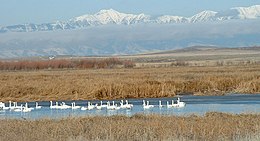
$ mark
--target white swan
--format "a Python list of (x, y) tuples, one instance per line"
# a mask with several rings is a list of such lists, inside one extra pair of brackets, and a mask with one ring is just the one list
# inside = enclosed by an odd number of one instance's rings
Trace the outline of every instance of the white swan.
[(52, 101), (50, 101), (50, 109), (60, 109), (61, 108), (58, 103), (59, 102), (56, 102), (56, 106), (55, 104), (54, 106)]
[(186, 103), (185, 102), (181, 102), (179, 96), (177, 99), (177, 103), (179, 108), (187, 106), (186, 105)]
[(109, 100), (107, 103), (107, 110), (113, 110), (114, 108), (114, 106), (111, 106)]
[(78, 109), (82, 107), (80, 106), (76, 106), (75, 102), (72, 102), (72, 104), (71, 108), (74, 109)]
[[(91, 110), (92, 108), (91, 104), (92, 103), (88, 102), (86, 107), (82, 106), (81, 109), (82, 110)], [(93, 108), (94, 108), (94, 107), (93, 106)]]
[(81, 110), (87, 110), (87, 107), (81, 107)]
[(60, 109), (60, 106), (58, 102), (54, 102), (56, 103), (55, 107), (57, 108), (55, 109)]
[(121, 108), (125, 108), (124, 102), (125, 101), (121, 100), (120, 105)]
[(126, 101), (126, 105), (129, 105), (132, 109), (133, 105), (134, 104), (129, 104), (127, 99)]
[(126, 99), (126, 103), (125, 105), (123, 100), (121, 100), (120, 104), (120, 108), (125, 109), (131, 109), (133, 106), (133, 104), (129, 104), (127, 100)]
[(5, 104), (6, 103), (0, 102), (0, 110), (7, 110), (11, 107), (6, 107)]
[(60, 106), (58, 106), (58, 109), (67, 109), (72, 107), (70, 106), (65, 104), (67, 103), (63, 102), (62, 102)]
[(24, 108), (22, 108), (22, 112), (31, 112), (29, 111), (33, 110), (33, 108), (29, 108), (27, 103), (26, 103)]
[(162, 108), (163, 106), (161, 100), (159, 100), (159, 108)]
[(82, 106), (81, 109), (82, 110), (87, 110), (87, 107)]
[(172, 102), (171, 106), (174, 107), (178, 107), (178, 106), (177, 102), (175, 105), (174, 100), (172, 100)]
[(121, 107), (117, 106), (117, 103), (116, 105), (114, 101), (113, 100), (113, 105), (111, 106), (114, 106), (114, 110), (119, 110), (120, 108)]
[(36, 104), (35, 109), (41, 109), (42, 107), (43, 106), (39, 106), (37, 101)]
[(13, 102), (14, 104), (14, 109), (19, 109), (23, 108), (22, 103), (19, 107), (17, 103), (18, 102)]
[(122, 108), (116, 105), (118, 104), (115, 104), (115, 110), (118, 110)]
[(169, 104), (169, 102), (167, 100), (166, 107), (168, 108), (172, 108), (173, 106)]
[[(12, 109), (16, 109), (17, 107), (17, 102), (13, 102), (14, 107), (13, 105), (14, 108)], [(19, 107), (18, 106), (18, 108), (19, 108)]]
[(10, 110), (14, 110), (15, 108), (16, 107), (12, 106), (12, 101), (9, 101), (9, 108)]
[(111, 107), (110, 108), (110, 103), (111, 102), (107, 101), (107, 104), (106, 107), (108, 111)]
[(90, 110), (94, 109), (95, 107), (96, 106), (91, 104), (93, 103), (88, 102), (88, 104), (87, 109)]
[(101, 100), (100, 103), (100, 104), (102, 108), (106, 108), (108, 106), (104, 104), (103, 104)]
[(54, 106), (52, 101), (50, 101), (50, 109), (57, 109), (57, 103), (56, 101), (56, 106), (55, 104)]
[(117, 110), (121, 108), (119, 107), (116, 105), (115, 106), (114, 100), (112, 103), (114, 104), (110, 105), (110, 102), (108, 100), (107, 105), (107, 110)]
[(149, 105), (149, 101), (147, 101), (147, 106), (151, 107), (150, 108), (154, 107), (154, 105)]
[(25, 108), (32, 110), (34, 110), (34, 108), (30, 107), (29, 108), (27, 102), (25, 105)]
[[(18, 109), (22, 107), (19, 106), (18, 108), (17, 103), (18, 102), (14, 102), (9, 101), (9, 109), (12, 110)], [(12, 105), (13, 102), (13, 106)]]
[(0, 102), (0, 110), (4, 110), (3, 109), (5, 106), (6, 105), (2, 102)]
[(2, 108), (6, 106), (5, 105), (3, 102), (0, 102), (0, 110), (4, 109)]
[(144, 101), (143, 99), (143, 108), (145, 109), (149, 109), (155, 106), (153, 105), (149, 105), (149, 101), (146, 102), (148, 104), (145, 104), (145, 99)]
[(21, 112), (23, 109), (23, 105), (21, 104), (20, 108), (16, 108), (15, 107), (14, 112)]
[(102, 108), (102, 100), (99, 106), (97, 103), (95, 107), (99, 110), (103, 109)]
[(102, 110), (102, 108), (106, 108), (107, 106), (108, 105), (103, 105), (102, 101), (100, 101), (100, 105), (99, 106), (96, 102), (95, 106), (97, 110)]
[(186, 103), (185, 102), (181, 102), (179, 96), (177, 99), (177, 103), (174, 103), (173, 99), (172, 102), (172, 106), (174, 107), (181, 108), (186, 106)]

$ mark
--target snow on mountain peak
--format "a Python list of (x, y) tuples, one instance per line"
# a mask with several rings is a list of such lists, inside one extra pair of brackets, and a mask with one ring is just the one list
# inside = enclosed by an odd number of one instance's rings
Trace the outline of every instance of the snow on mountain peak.
[(107, 14), (121, 14), (121, 13), (113, 9), (103, 9), (101, 10), (97, 13), (94, 15)]
[(230, 20), (234, 19), (238, 20), (249, 19), (253, 19), (260, 18), (260, 5), (255, 5), (248, 7), (237, 7), (229, 9), (225, 11), (218, 12), (206, 10), (194, 15), (194, 16), (189, 17), (173, 16), (169, 15), (157, 16), (157, 17), (144, 14), (143, 13), (139, 14), (134, 14), (122, 13), (117, 11), (113, 9), (104, 9), (94, 14), (88, 14), (73, 18), (67, 21), (59, 21), (51, 23), (33, 24), (23, 24), (15, 25), (0, 27), (0, 34), (8, 31), (15, 32), (22, 32), (45, 31), (61, 30), (70, 29), (76, 29), (85, 28), (91, 26), (95, 26), (111, 24), (122, 25), (129, 25), (143, 23), (156, 23), (160, 24), (183, 23), (195, 23), (199, 22), (218, 21)]
[(255, 6), (247, 7), (237, 7), (229, 9), (229, 10), (218, 12), (207, 10), (201, 12), (190, 17), (173, 16), (169, 15), (165, 15), (153, 18), (152, 19), (150, 15), (140, 14), (134, 15), (136, 14), (131, 14), (121, 13), (113, 9), (107, 9), (101, 10), (95, 14), (93, 15), (84, 15), (75, 18), (71, 21), (78, 22), (78, 24), (94, 25), (115, 24), (126, 24), (126, 25), (138, 23), (150, 23), (148, 22), (155, 23), (165, 24), (168, 23), (194, 23), (199, 22), (216, 21), (220, 21), (234, 19), (252, 19), (259, 18), (260, 16), (260, 5), (253, 5)]
[(156, 22), (159, 23), (164, 23), (162, 24), (167, 23), (181, 23), (188, 22), (188, 19), (184, 17), (178, 16), (164, 15), (165, 16), (161, 16), (156, 19)]
[(85, 15), (74, 18), (72, 21), (79, 22), (86, 22), (90, 24), (91, 25), (95, 25), (95, 24), (99, 25), (108, 24), (129, 24), (134, 23), (145, 22), (149, 21), (150, 17), (150, 16), (143, 14), (144, 13), (138, 15), (121, 13), (113, 9), (110, 9), (106, 10), (101, 10), (97, 13), (93, 15)]
[(232, 8), (230, 9), (234, 9), (238, 11), (239, 13), (239, 18), (244, 19), (255, 19), (259, 17), (260, 17), (260, 5), (253, 5), (255, 6), (245, 7), (238, 7)]
[(193, 22), (204, 21), (213, 21), (216, 19), (214, 18), (217, 13), (218, 12), (206, 10), (204, 11), (203, 11), (189, 18), (190, 20), (190, 22), (195, 23)]
[(95, 20), (97, 16), (104, 16), (117, 15), (122, 14), (117, 11), (112, 9), (107, 9), (109, 10), (105, 9), (102, 9), (104, 10), (101, 10), (93, 15), (90, 15), (88, 14), (77, 17), (72, 20), (77, 21), (91, 20)]

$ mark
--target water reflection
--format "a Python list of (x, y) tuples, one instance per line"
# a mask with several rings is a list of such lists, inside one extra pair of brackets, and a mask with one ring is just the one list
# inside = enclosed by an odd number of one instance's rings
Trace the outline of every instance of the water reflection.
[[(107, 110), (103, 107), (102, 110), (93, 109), (95, 110), (87, 110), (83, 111), (79, 109), (49, 109), (50, 103), (48, 102), (39, 102), (39, 106), (44, 106), (40, 109), (35, 109), (28, 113), (9, 111), (11, 110), (0, 110), (0, 118), (5, 119), (13, 118), (24, 119), (34, 119), (47, 118), (56, 119), (70, 117), (98, 116), (102, 116), (123, 115), (130, 116), (136, 114), (144, 114), (148, 115), (150, 114), (173, 115), (188, 115), (193, 114), (202, 115), (206, 113), (211, 111), (231, 113), (260, 113), (260, 95), (236, 95), (232, 94), (234, 95), (218, 96), (182, 96), (181, 100), (185, 102), (186, 106), (182, 108), (168, 108), (165, 106), (167, 101), (171, 102), (172, 99), (176, 100), (176, 97), (172, 98), (165, 98), (143, 99), (128, 99), (129, 103), (135, 106), (131, 109)], [(142, 104), (143, 100), (149, 100), (150, 104), (156, 107), (149, 109), (143, 109)], [(86, 106), (88, 101), (75, 101), (77, 105), (82, 106)], [(35, 102), (30, 102), (32, 103), (28, 103), (29, 107), (35, 107)], [(163, 107), (159, 108), (158, 103), (160, 99), (162, 101)], [(99, 101), (90, 101), (94, 104), (99, 103)], [(73, 101), (64, 101), (69, 105)], [(119, 100), (114, 102), (119, 105)], [(17, 103), (20, 105), (25, 103)], [(103, 101), (104, 104), (108, 101)]]

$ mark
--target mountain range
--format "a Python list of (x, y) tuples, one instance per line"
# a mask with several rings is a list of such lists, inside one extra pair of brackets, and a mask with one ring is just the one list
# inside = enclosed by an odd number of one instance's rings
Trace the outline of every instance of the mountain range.
[(185, 23), (189, 23), (210, 22), (217, 21), (236, 20), (255, 19), (260, 18), (260, 5), (255, 5), (248, 7), (237, 7), (224, 11), (217, 12), (213, 11), (206, 10), (194, 15), (190, 17), (174, 16), (170, 15), (154, 16), (143, 14), (131, 14), (121, 13), (115, 10), (111, 9), (105, 10), (101, 10), (97, 13), (92, 15), (88, 14), (73, 18), (69, 20), (65, 21), (58, 21), (50, 23), (35, 24), (31, 23), (27, 24), (12, 25), (8, 26), (0, 27), (0, 33), (11, 32), (23, 32), (46, 31), (66, 30), (73, 29), (83, 29), (87, 27), (90, 27), (104, 25), (124, 25), (147, 24), (164, 24)]
[(128, 55), (133, 54), (157, 52), (184, 48), (192, 46), (206, 46), (229, 47), (237, 47), (260, 46), (260, 4), (248, 7), (238, 7), (219, 12), (211, 11), (203, 11), (190, 17), (174, 16), (168, 15), (154, 16), (143, 14), (125, 14), (112, 9), (106, 10), (102, 10), (95, 14), (91, 15), (89, 14), (76, 17), (66, 21), (59, 21), (51, 23), (33, 24), (23, 24), (0, 27), (0, 58), (13, 58), (20, 57), (43, 56), (69, 55), (78, 56), (95, 56)]

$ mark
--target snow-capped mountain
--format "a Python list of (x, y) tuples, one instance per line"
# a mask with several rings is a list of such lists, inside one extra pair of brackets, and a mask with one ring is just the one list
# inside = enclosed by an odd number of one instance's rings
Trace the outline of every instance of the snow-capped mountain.
[[(18, 57), (41, 56), (70, 55), (78, 56), (101, 55), (112, 55), (135, 54), (148, 52), (172, 50), (178, 48), (183, 48), (196, 45), (211, 45), (222, 47), (235, 47), (260, 46), (260, 19), (259, 12), (260, 6), (256, 5), (251, 7), (239, 7), (220, 12), (210, 11), (204, 11), (189, 17), (165, 15), (159, 16), (153, 16), (142, 14), (128, 14), (119, 12), (112, 9), (106, 10), (102, 10), (95, 14), (91, 15), (89, 14), (73, 18), (67, 21), (57, 21), (52, 23), (34, 24), (25, 24), (9, 26), (0, 26), (0, 32), (5, 32), (0, 34), (0, 58), (13, 58)], [(49, 31), (47, 32), (36, 32), (38, 31)], [(221, 22), (228, 20), (228, 22)], [(104, 26), (106, 25), (113, 25), (111, 26)]]
[(216, 21), (216, 16), (217, 12), (211, 11), (203, 11), (189, 18), (189, 22), (193, 23), (200, 22), (212, 21)]
[(156, 23), (164, 24), (167, 23), (184, 23), (189, 22), (189, 19), (184, 17), (179, 16), (175, 16), (166, 15), (162, 16), (161, 16), (156, 19)]
[(213, 11), (206, 10), (194, 15), (190, 17), (175, 16), (167, 15), (160, 16), (156, 17), (144, 14), (131, 14), (121, 13), (117, 11), (112, 9), (106, 10), (101, 10), (97, 13), (92, 15), (88, 14), (73, 18), (67, 21), (57, 21), (52, 23), (34, 24), (25, 24), (15, 25), (0, 27), (0, 33), (7, 32), (22, 32), (45, 31), (51, 31), (71, 29), (78, 29), (85, 28), (90, 26), (111, 25), (115, 24), (116, 25), (123, 25), (144, 24), (148, 24), (152, 23), (159, 24), (187, 23), (191, 23), (220, 21), (236, 19), (242, 20), (249, 19), (255, 19), (260, 18), (260, 5), (256, 5), (249, 7), (237, 7), (224, 11), (217, 12)]
[(253, 5), (255, 6), (247, 7), (241, 7), (233, 8), (231, 9), (237, 10), (239, 14), (238, 15), (240, 19), (255, 19), (260, 17), (260, 5)]
[(150, 18), (150, 16), (149, 15), (141, 14), (138, 15), (121, 13), (115, 10), (111, 9), (107, 10), (102, 10), (97, 13), (93, 15), (86, 15), (80, 16), (70, 20), (70, 23), (78, 23), (79, 25), (83, 24), (84, 25), (91, 25), (95, 26), (96, 25), (115, 24), (126, 24), (126, 25), (138, 23), (144, 23), (149, 22)]

